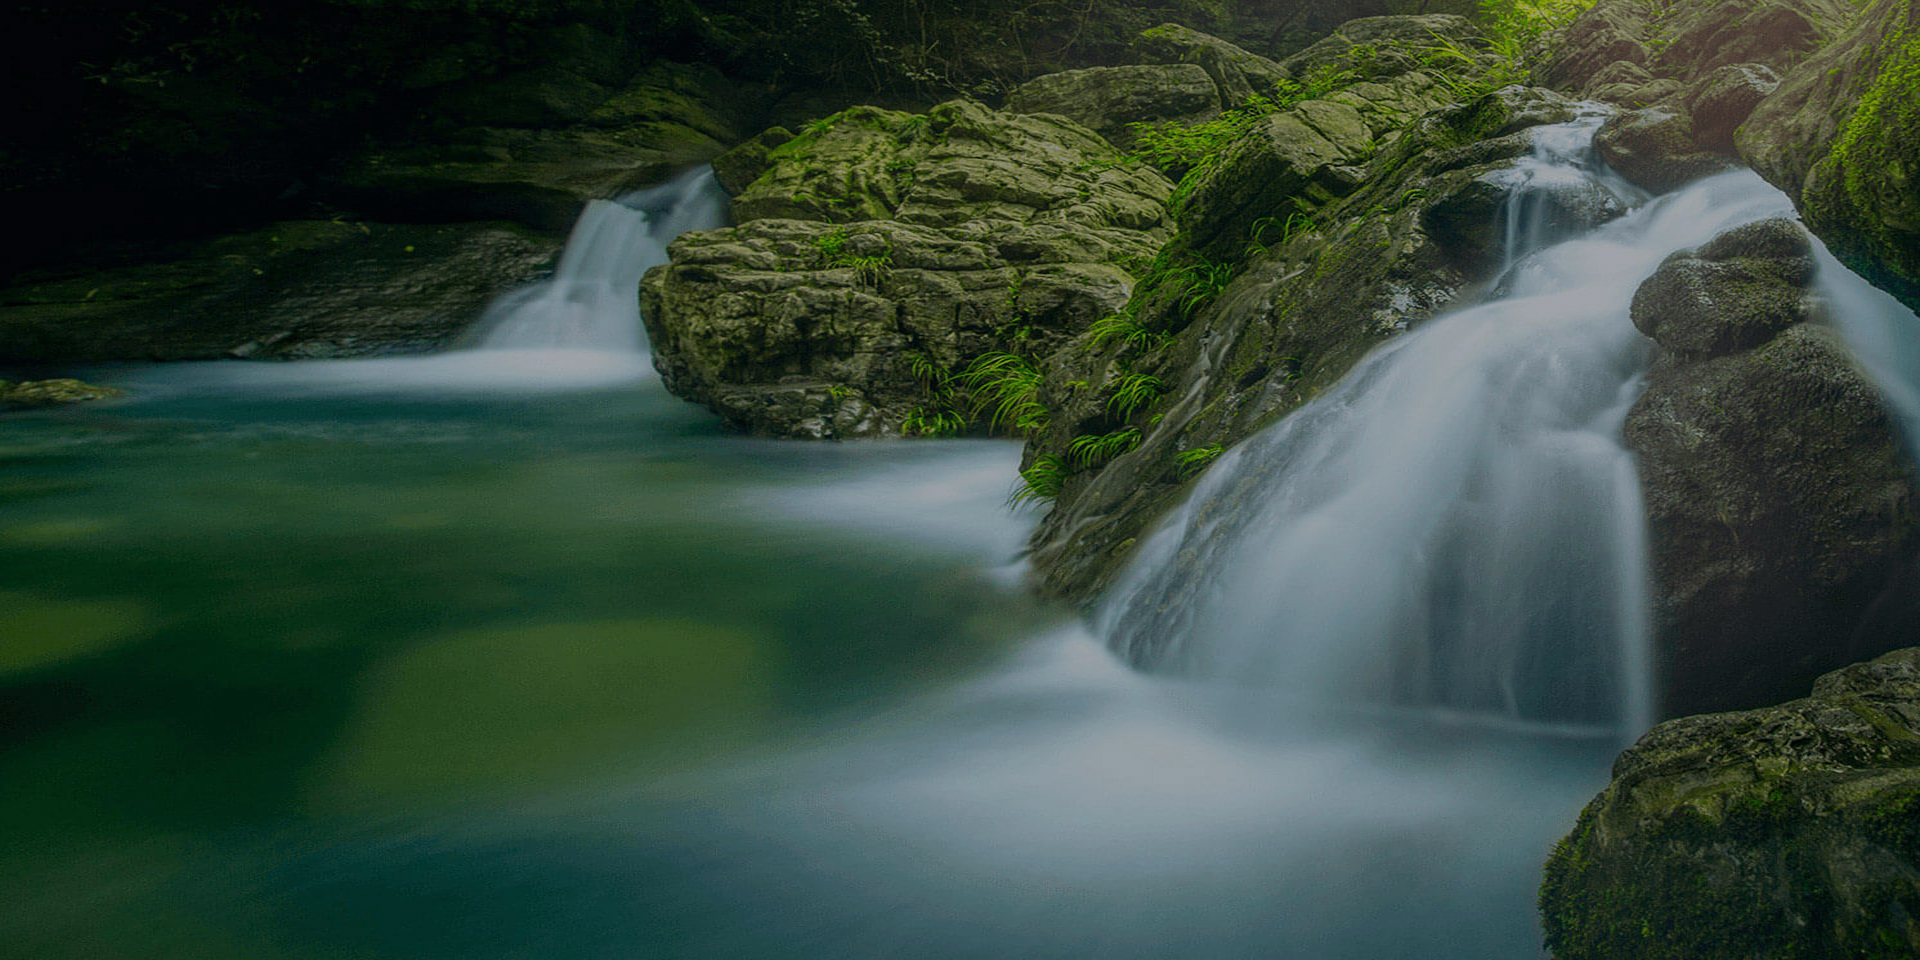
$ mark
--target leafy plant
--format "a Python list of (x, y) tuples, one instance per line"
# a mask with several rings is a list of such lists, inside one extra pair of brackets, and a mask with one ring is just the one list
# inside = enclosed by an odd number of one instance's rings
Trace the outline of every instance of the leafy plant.
[(1030, 435), (1044, 429), (1049, 420), (1049, 410), (1039, 401), (1039, 390), (1043, 377), (1042, 372), (1026, 357), (1011, 352), (991, 352), (977, 357), (959, 377), (960, 382), (973, 394), (975, 416), (984, 416), (991, 428), (1007, 428)]
[(1164, 384), (1159, 377), (1138, 373), (1128, 373), (1118, 379), (1115, 391), (1108, 404), (1108, 409), (1121, 418), (1130, 417), (1134, 412), (1158, 399), (1164, 392)]
[(1142, 438), (1141, 431), (1135, 427), (1126, 427), (1105, 435), (1084, 435), (1076, 437), (1069, 445), (1067, 455), (1083, 467), (1090, 467), (1110, 460), (1138, 447)]
[(1202, 471), (1223, 453), (1223, 447), (1219, 444), (1212, 444), (1195, 448), (1176, 454), (1175, 459), (1182, 479), (1188, 478)]
[(1093, 322), (1088, 329), (1090, 342), (1096, 349), (1116, 340), (1143, 350), (1150, 350), (1165, 344), (1173, 338), (1168, 334), (1148, 328), (1130, 306)]
[(1041, 455), (1020, 472), (1019, 484), (1009, 498), (1010, 504), (1015, 505), (1058, 498), (1071, 471), (1067, 463), (1059, 457), (1052, 455)]
[(968, 427), (970, 421), (957, 411), (919, 407), (908, 412), (901, 425), (902, 433), (909, 437), (933, 438), (958, 435)]

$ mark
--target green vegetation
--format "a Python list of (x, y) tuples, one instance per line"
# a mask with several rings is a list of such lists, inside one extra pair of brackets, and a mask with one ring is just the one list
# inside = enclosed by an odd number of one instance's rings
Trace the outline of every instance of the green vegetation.
[(1181, 452), (1174, 457), (1182, 480), (1187, 479), (1201, 472), (1223, 453), (1224, 449), (1221, 444), (1212, 444)]
[[(1303, 79), (1278, 83), (1270, 95), (1257, 94), (1213, 120), (1189, 126), (1168, 122), (1131, 124), (1136, 141), (1128, 155), (1179, 178), (1183, 187), (1217, 163), (1226, 148), (1261, 120), (1297, 103), (1326, 96), (1364, 78), (1351, 50), (1347, 64), (1327, 64)], [(1354, 51), (1365, 50), (1360, 59), (1370, 64), (1375, 52), (1372, 47), (1355, 47)]]
[(1165, 388), (1161, 379), (1155, 376), (1130, 372), (1120, 376), (1107, 408), (1120, 418), (1129, 418), (1135, 412), (1156, 400), (1164, 393)]
[(1117, 340), (1133, 348), (1147, 351), (1158, 348), (1171, 340), (1170, 335), (1149, 328), (1141, 322), (1133, 305), (1128, 306), (1095, 322), (1088, 329), (1090, 344), (1097, 349)]
[(1030, 435), (1043, 430), (1049, 421), (1049, 410), (1039, 399), (1039, 389), (1044, 375), (1031, 359), (1015, 353), (1001, 351), (983, 354), (970, 364), (958, 380), (972, 393), (975, 416), (985, 416), (989, 426), (996, 429), (1003, 428)]
[(1066, 463), (1059, 457), (1050, 455), (1040, 455), (1028, 466), (1020, 471), (1020, 482), (1008, 500), (1014, 505), (1058, 498), (1071, 471)]
[(1126, 427), (1104, 435), (1084, 435), (1077, 437), (1068, 445), (1068, 457), (1083, 468), (1090, 468), (1104, 463), (1136, 448), (1142, 440), (1141, 431), (1135, 427)]
[(1549, 32), (1568, 25), (1593, 4), (1594, 0), (1481, 0), (1479, 22), (1487, 38), (1487, 46), (1466, 46), (1455, 40), (1435, 35), (1434, 42), (1422, 51), (1421, 61), (1458, 101), (1471, 100), (1511, 84), (1532, 82), (1530, 50)]

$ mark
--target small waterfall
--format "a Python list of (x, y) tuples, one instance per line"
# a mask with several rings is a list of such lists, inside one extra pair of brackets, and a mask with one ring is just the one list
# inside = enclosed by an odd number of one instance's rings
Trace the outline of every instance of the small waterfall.
[[(1197, 675), (1264, 683), (1296, 698), (1408, 704), (1533, 721), (1643, 730), (1651, 721), (1644, 517), (1634, 464), (1618, 439), (1626, 412), (1640, 391), (1647, 350), (1627, 315), (1633, 292), (1666, 255), (1744, 222), (1793, 213), (1787, 199), (1749, 172), (1712, 177), (1581, 236), (1529, 255), (1518, 249), (1500, 298), (1437, 319), (1374, 352), (1332, 390), (1219, 459), (1188, 499), (1145, 543), (1101, 610), (1097, 623), (1112, 647), (1140, 663)], [(1523, 181), (1580, 176), (1606, 191), (1609, 183), (1582, 150), (1558, 162), (1539, 157)], [(1581, 120), (1544, 137), (1590, 136), (1593, 124)]]
[(1503, 242), (1501, 271), (1503, 276), (1526, 255), (1600, 225), (1649, 199), (1648, 194), (1608, 169), (1591, 148), (1592, 137), (1612, 111), (1588, 104), (1579, 118), (1571, 122), (1533, 128), (1530, 132), (1533, 152), (1495, 176), (1508, 193), (1498, 213)]
[(505, 295), (491, 305), (476, 324), (478, 350), (566, 349), (621, 353), (644, 351), (644, 334), (639, 315), (638, 284), (647, 270), (668, 261), (666, 246), (683, 232), (724, 226), (728, 202), (708, 168), (701, 167), (663, 185), (640, 191), (614, 201), (590, 201), (571, 233), (553, 277)]

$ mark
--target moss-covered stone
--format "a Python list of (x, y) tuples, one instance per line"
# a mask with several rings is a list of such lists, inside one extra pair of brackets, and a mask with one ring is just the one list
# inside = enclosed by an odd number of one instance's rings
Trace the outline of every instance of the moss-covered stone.
[(1611, 784), (1591, 803), (1548, 860), (1539, 902), (1548, 948), (1557, 960), (1890, 960), (1920, 955), (1920, 706), (1920, 650), (1907, 649), (1820, 678), (1809, 698), (1750, 712), (1690, 717), (1658, 725), (1616, 761)]
[(0, 410), (36, 409), (71, 405), (126, 396), (126, 392), (119, 389), (92, 385), (76, 379), (63, 378), (20, 382), (0, 381)]
[(1135, 138), (1134, 125), (1164, 123), (1191, 125), (1219, 116), (1221, 98), (1214, 81), (1202, 67), (1194, 64), (1169, 64), (1087, 68), (1042, 76), (1017, 88), (1007, 97), (1006, 110), (1019, 113), (1050, 113), (1072, 118), (1121, 148), (1129, 147)]
[(1670, 351), (1656, 361), (1647, 391), (1628, 414), (1624, 441), (1638, 456), (1651, 537), (1657, 666), (1664, 715), (1745, 708), (1785, 699), (1819, 674), (1868, 653), (1916, 641), (1915, 625), (1877, 615), (1882, 599), (1910, 590), (1920, 543), (1914, 471), (1875, 388), (1854, 365), (1836, 332), (1808, 320), (1812, 264), (1798, 226), (1779, 219), (1733, 230), (1697, 251), (1675, 256), (1644, 284), (1634, 303), (1634, 322)]
[(1041, 356), (1128, 301), (1136, 266), (1148, 262), (1169, 236), (1168, 181), (1145, 167), (1124, 164), (1112, 145), (1062, 116), (998, 112), (958, 100), (918, 115), (862, 107), (832, 117), (766, 154), (767, 169), (735, 198), (736, 227), (684, 236), (671, 247), (672, 263), (648, 274), (641, 291), (656, 361), (670, 390), (711, 407), (735, 427), (784, 437), (831, 438), (946, 432), (971, 422), (958, 374), (985, 352), (1008, 349)]

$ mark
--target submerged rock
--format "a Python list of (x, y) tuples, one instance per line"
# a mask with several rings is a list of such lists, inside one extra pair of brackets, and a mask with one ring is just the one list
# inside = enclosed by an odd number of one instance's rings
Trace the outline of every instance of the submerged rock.
[(18, 382), (0, 381), (0, 410), (34, 409), (69, 405), (121, 397), (127, 395), (125, 390), (96, 386), (73, 378)]
[(1767, 709), (1678, 719), (1657, 726), (1616, 760), (1611, 784), (1585, 808), (1573, 830), (1552, 852), (1539, 897), (1547, 947), (1557, 960), (1816, 958), (1890, 958), (1920, 955), (1920, 649), (1907, 649), (1821, 677), (1809, 697)]
[(767, 169), (735, 197), (736, 227), (685, 235), (671, 247), (672, 263), (650, 272), (642, 284), (643, 312), (667, 388), (717, 411), (730, 425), (768, 435), (830, 438), (952, 432), (970, 422), (961, 371), (983, 354), (1001, 349), (1041, 355), (1127, 302), (1135, 270), (1150, 261), (1171, 232), (1165, 203), (1172, 185), (1147, 168), (1122, 164), (1114, 148), (1079, 124), (1057, 116), (997, 112), (955, 101), (920, 116), (860, 107), (825, 121), (767, 154)]
[(430, 350), (451, 343), (494, 297), (549, 270), (560, 243), (506, 224), (403, 225), (328, 221), (288, 221), (255, 232), (194, 244), (156, 261), (103, 269), (25, 274), (0, 293), (0, 361), (21, 362), (341, 357)]
[(1793, 197), (1808, 226), (1847, 265), (1912, 306), (1920, 307), (1920, 138), (1920, 107), (1913, 93), (1920, 82), (1920, 6), (1906, 0), (1880, 0), (1862, 14), (1842, 38), (1789, 71), (1736, 135), (1739, 152), (1761, 175)]
[(1837, 332), (1813, 322), (1806, 287), (1814, 275), (1807, 242), (1797, 226), (1779, 219), (1732, 230), (1697, 251), (1672, 256), (1635, 296), (1634, 321), (1668, 351), (1655, 363), (1647, 390), (1626, 418), (1625, 442), (1638, 457), (1649, 520), (1655, 591), (1655, 652), (1663, 716), (1746, 708), (1786, 699), (1822, 672), (1878, 651), (1919, 640), (1904, 627), (1873, 627), (1868, 620), (1884, 594), (1900, 590), (1920, 554), (1915, 478), (1895, 425), (1871, 382), (1854, 366)]
[(1166, 65), (1098, 67), (1041, 76), (1015, 89), (1007, 98), (1006, 109), (1017, 113), (1048, 113), (1065, 116), (1089, 128), (1123, 149), (1135, 139), (1132, 125), (1160, 123), (1191, 125), (1219, 116), (1221, 95), (1208, 71), (1195, 64)]

